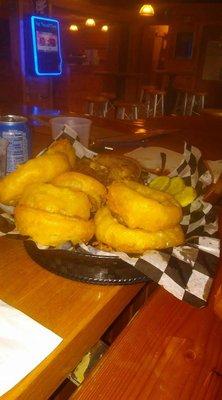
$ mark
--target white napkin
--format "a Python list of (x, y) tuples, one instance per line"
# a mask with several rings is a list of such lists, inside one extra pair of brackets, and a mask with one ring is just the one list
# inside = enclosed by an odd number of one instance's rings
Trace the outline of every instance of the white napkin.
[(76, 156), (81, 159), (84, 157), (90, 158), (91, 159), (97, 155), (98, 154), (92, 151), (87, 148), (77, 140), (74, 141), (73, 146), (75, 150)]
[(20, 311), (12, 307), (0, 299), (0, 396), (7, 392), (29, 373), (45, 358), (55, 349), (62, 340), (62, 338), (32, 319)]
[(208, 160), (208, 164), (213, 175), (214, 179), (214, 183), (217, 182), (217, 181), (222, 173), (222, 160), (218, 160), (214, 161)]

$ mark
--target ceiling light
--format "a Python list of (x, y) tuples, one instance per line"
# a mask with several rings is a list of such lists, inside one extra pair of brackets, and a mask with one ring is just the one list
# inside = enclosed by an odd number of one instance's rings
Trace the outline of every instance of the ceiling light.
[(95, 26), (95, 20), (92, 18), (88, 18), (85, 23), (86, 26)]
[(71, 24), (69, 28), (70, 31), (78, 31), (78, 26), (74, 24)]
[(140, 9), (139, 11), (140, 15), (147, 16), (153, 16), (154, 14), (154, 10), (151, 4), (144, 4)]
[(109, 29), (108, 25), (103, 25), (101, 29), (102, 31), (107, 32)]

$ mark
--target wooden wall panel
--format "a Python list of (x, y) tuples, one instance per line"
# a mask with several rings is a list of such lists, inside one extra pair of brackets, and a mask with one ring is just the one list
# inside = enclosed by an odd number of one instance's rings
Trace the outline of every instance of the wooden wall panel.
[[(222, 4), (214, 4), (209, 2), (205, 4), (166, 4), (155, 8), (156, 14), (154, 18), (144, 18), (143, 24), (141, 18), (135, 18), (130, 30), (130, 54), (128, 60), (128, 70), (144, 73), (143, 80), (146, 83), (155, 83), (161, 86), (167, 86), (170, 77), (175, 73), (174, 84), (185, 88), (205, 90), (209, 93), (206, 100), (206, 105), (210, 107), (221, 107), (221, 82), (203, 81), (202, 74), (207, 37), (221, 37), (222, 27)], [(169, 31), (167, 35), (167, 45), (164, 54), (164, 63), (162, 63), (162, 74), (155, 72), (157, 61), (155, 55), (155, 28), (169, 25)], [(193, 50), (191, 58), (175, 58), (175, 50), (177, 34), (181, 32), (193, 32)], [(139, 89), (139, 80), (133, 85), (137, 87), (137, 91), (134, 87), (134, 93), (138, 93)], [(129, 92), (132, 86), (132, 82), (125, 88)], [(210, 32), (207, 35), (206, 29)]]
[[(222, 23), (220, 24), (212, 24), (203, 26), (202, 35), (200, 43), (200, 56), (198, 62), (197, 68), (199, 72), (197, 76), (197, 86), (203, 90), (207, 92), (206, 105), (213, 106), (218, 108), (222, 108), (222, 62), (220, 66), (221, 70), (220, 80), (203, 80), (203, 70), (205, 61), (207, 46), (210, 41), (218, 42), (222, 49)], [(215, 67), (216, 70), (216, 64)]]
[(0, 22), (1, 26), (0, 63), (0, 109), (3, 111), (6, 107), (6, 109), (10, 110), (10, 106), (14, 103), (18, 103), (22, 98), (22, 92), (21, 73), (19, 65), (19, 48), (17, 39), (19, 30), (19, 25), (17, 4), (15, 1), (13, 8), (11, 2), (6, 2), (2, 1), (0, 5)]

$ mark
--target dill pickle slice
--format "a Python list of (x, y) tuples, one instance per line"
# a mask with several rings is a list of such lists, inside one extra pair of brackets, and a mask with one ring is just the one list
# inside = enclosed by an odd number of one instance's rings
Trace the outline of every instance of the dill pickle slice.
[(149, 187), (156, 190), (162, 191), (166, 191), (170, 183), (170, 178), (166, 176), (159, 176), (155, 178), (149, 183)]
[(197, 196), (196, 190), (192, 187), (190, 186), (186, 186), (185, 188), (174, 196), (175, 198), (179, 203), (182, 207), (185, 207), (194, 201)]
[(185, 184), (182, 178), (180, 177), (174, 177), (170, 179), (170, 182), (168, 187), (166, 191), (170, 194), (174, 196), (178, 193), (185, 189)]

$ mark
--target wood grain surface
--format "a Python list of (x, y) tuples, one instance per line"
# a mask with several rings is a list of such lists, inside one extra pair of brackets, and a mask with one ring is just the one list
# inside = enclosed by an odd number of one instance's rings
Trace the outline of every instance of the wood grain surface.
[(113, 400), (216, 400), (222, 399), (222, 320), (217, 317), (214, 312), (215, 293), (222, 280), (222, 259), (221, 261), (208, 306), (199, 310), (178, 300), (161, 288), (155, 291), (138, 314), (124, 330), (113, 344), (97, 366), (78, 390), (71, 396), (69, 400), (96, 400), (100, 399)]
[(95, 344), (108, 327), (140, 289), (143, 285), (139, 284), (127, 286), (100, 286), (80, 283), (57, 276), (47, 271), (32, 261), (26, 253), (21, 240), (1, 238), (0, 243), (0, 299), (23, 312), (47, 328), (51, 330), (63, 338), (62, 342), (45, 360), (17, 385), (1, 398), (6, 400), (19, 399), (39, 399), (46, 400), (66, 377), (87, 350)]
[[(65, 378), (81, 358), (84, 353), (95, 343), (140, 289), (143, 285), (121, 286), (97, 286), (71, 281), (55, 275), (45, 270), (30, 259), (24, 250), (22, 242), (15, 239), (7, 239), (3, 237), (0, 241), (0, 298), (4, 301), (28, 315), (63, 338), (62, 343), (36, 368), (7, 394), (1, 397), (5, 400), (46, 400)], [(187, 382), (187, 378), (196, 380), (198, 374), (206, 379), (204, 367), (199, 354), (202, 358), (207, 341), (211, 344), (207, 347), (206, 357), (213, 353), (216, 368), (219, 368), (218, 359), (219, 355), (214, 345), (218, 340), (218, 328), (216, 323), (215, 329), (211, 329), (213, 319), (208, 309), (195, 311), (190, 307), (176, 300), (160, 289), (149, 305), (149, 302), (142, 312), (150, 315), (141, 319), (145, 321), (142, 329), (150, 334), (145, 343), (142, 335), (138, 330), (130, 347), (123, 347), (122, 355), (126, 355), (126, 351), (138, 349), (139, 353), (135, 352), (135, 359), (126, 363), (126, 367), (114, 357), (115, 364), (113, 370), (119, 369), (118, 380), (124, 384), (123, 371), (136, 376), (135, 386), (141, 381), (143, 374), (137, 373), (139, 356), (139, 362), (153, 382), (152, 388), (155, 388), (156, 376), (160, 376), (163, 368), (167, 373), (167, 380), (171, 380), (171, 374), (180, 374), (177, 365), (183, 364), (186, 378), (182, 386)], [(154, 122), (120, 122), (100, 120), (94, 120), (94, 126), (113, 129), (130, 137), (144, 133), (149, 136), (150, 126), (155, 128), (180, 129), (182, 133), (171, 135), (163, 135), (157, 138), (152, 138), (149, 144), (171, 148), (182, 152), (184, 138), (193, 139), (194, 144), (199, 145), (205, 156), (212, 159), (217, 159), (221, 154), (221, 148), (218, 144), (220, 129), (214, 129), (210, 135), (207, 129), (203, 130), (203, 124), (200, 119), (192, 118), (165, 118), (161, 120), (157, 118)], [(35, 155), (51, 142), (50, 130), (44, 127), (33, 129), (33, 155)], [(219, 387), (219, 373), (213, 373), (212, 377), (208, 378), (210, 385)], [(193, 379), (189, 374), (189, 364), (194, 363), (197, 373)], [(167, 399), (167, 397), (156, 397), (155, 391), (147, 397), (139, 397), (144, 394), (138, 393), (138, 398)], [(195, 353), (195, 364), (193, 360), (193, 353), (188, 353), (184, 360), (181, 352), (191, 348)], [(143, 346), (148, 346), (151, 358), (144, 358), (147, 353), (143, 350)], [(163, 333), (165, 332), (165, 348), (160, 349), (159, 343), (163, 341)], [(104, 135), (101, 131), (98, 135), (95, 129), (93, 135), (95, 140)], [(196, 350), (194, 339), (195, 335), (201, 338)], [(168, 367), (171, 363), (174, 358), (174, 370), (168, 373)], [(162, 356), (162, 360), (155, 371), (152, 367)], [(131, 388), (127, 386), (128, 399), (131, 395)], [(118, 393), (114, 391), (114, 399)], [(191, 333), (192, 328), (196, 333)]]

